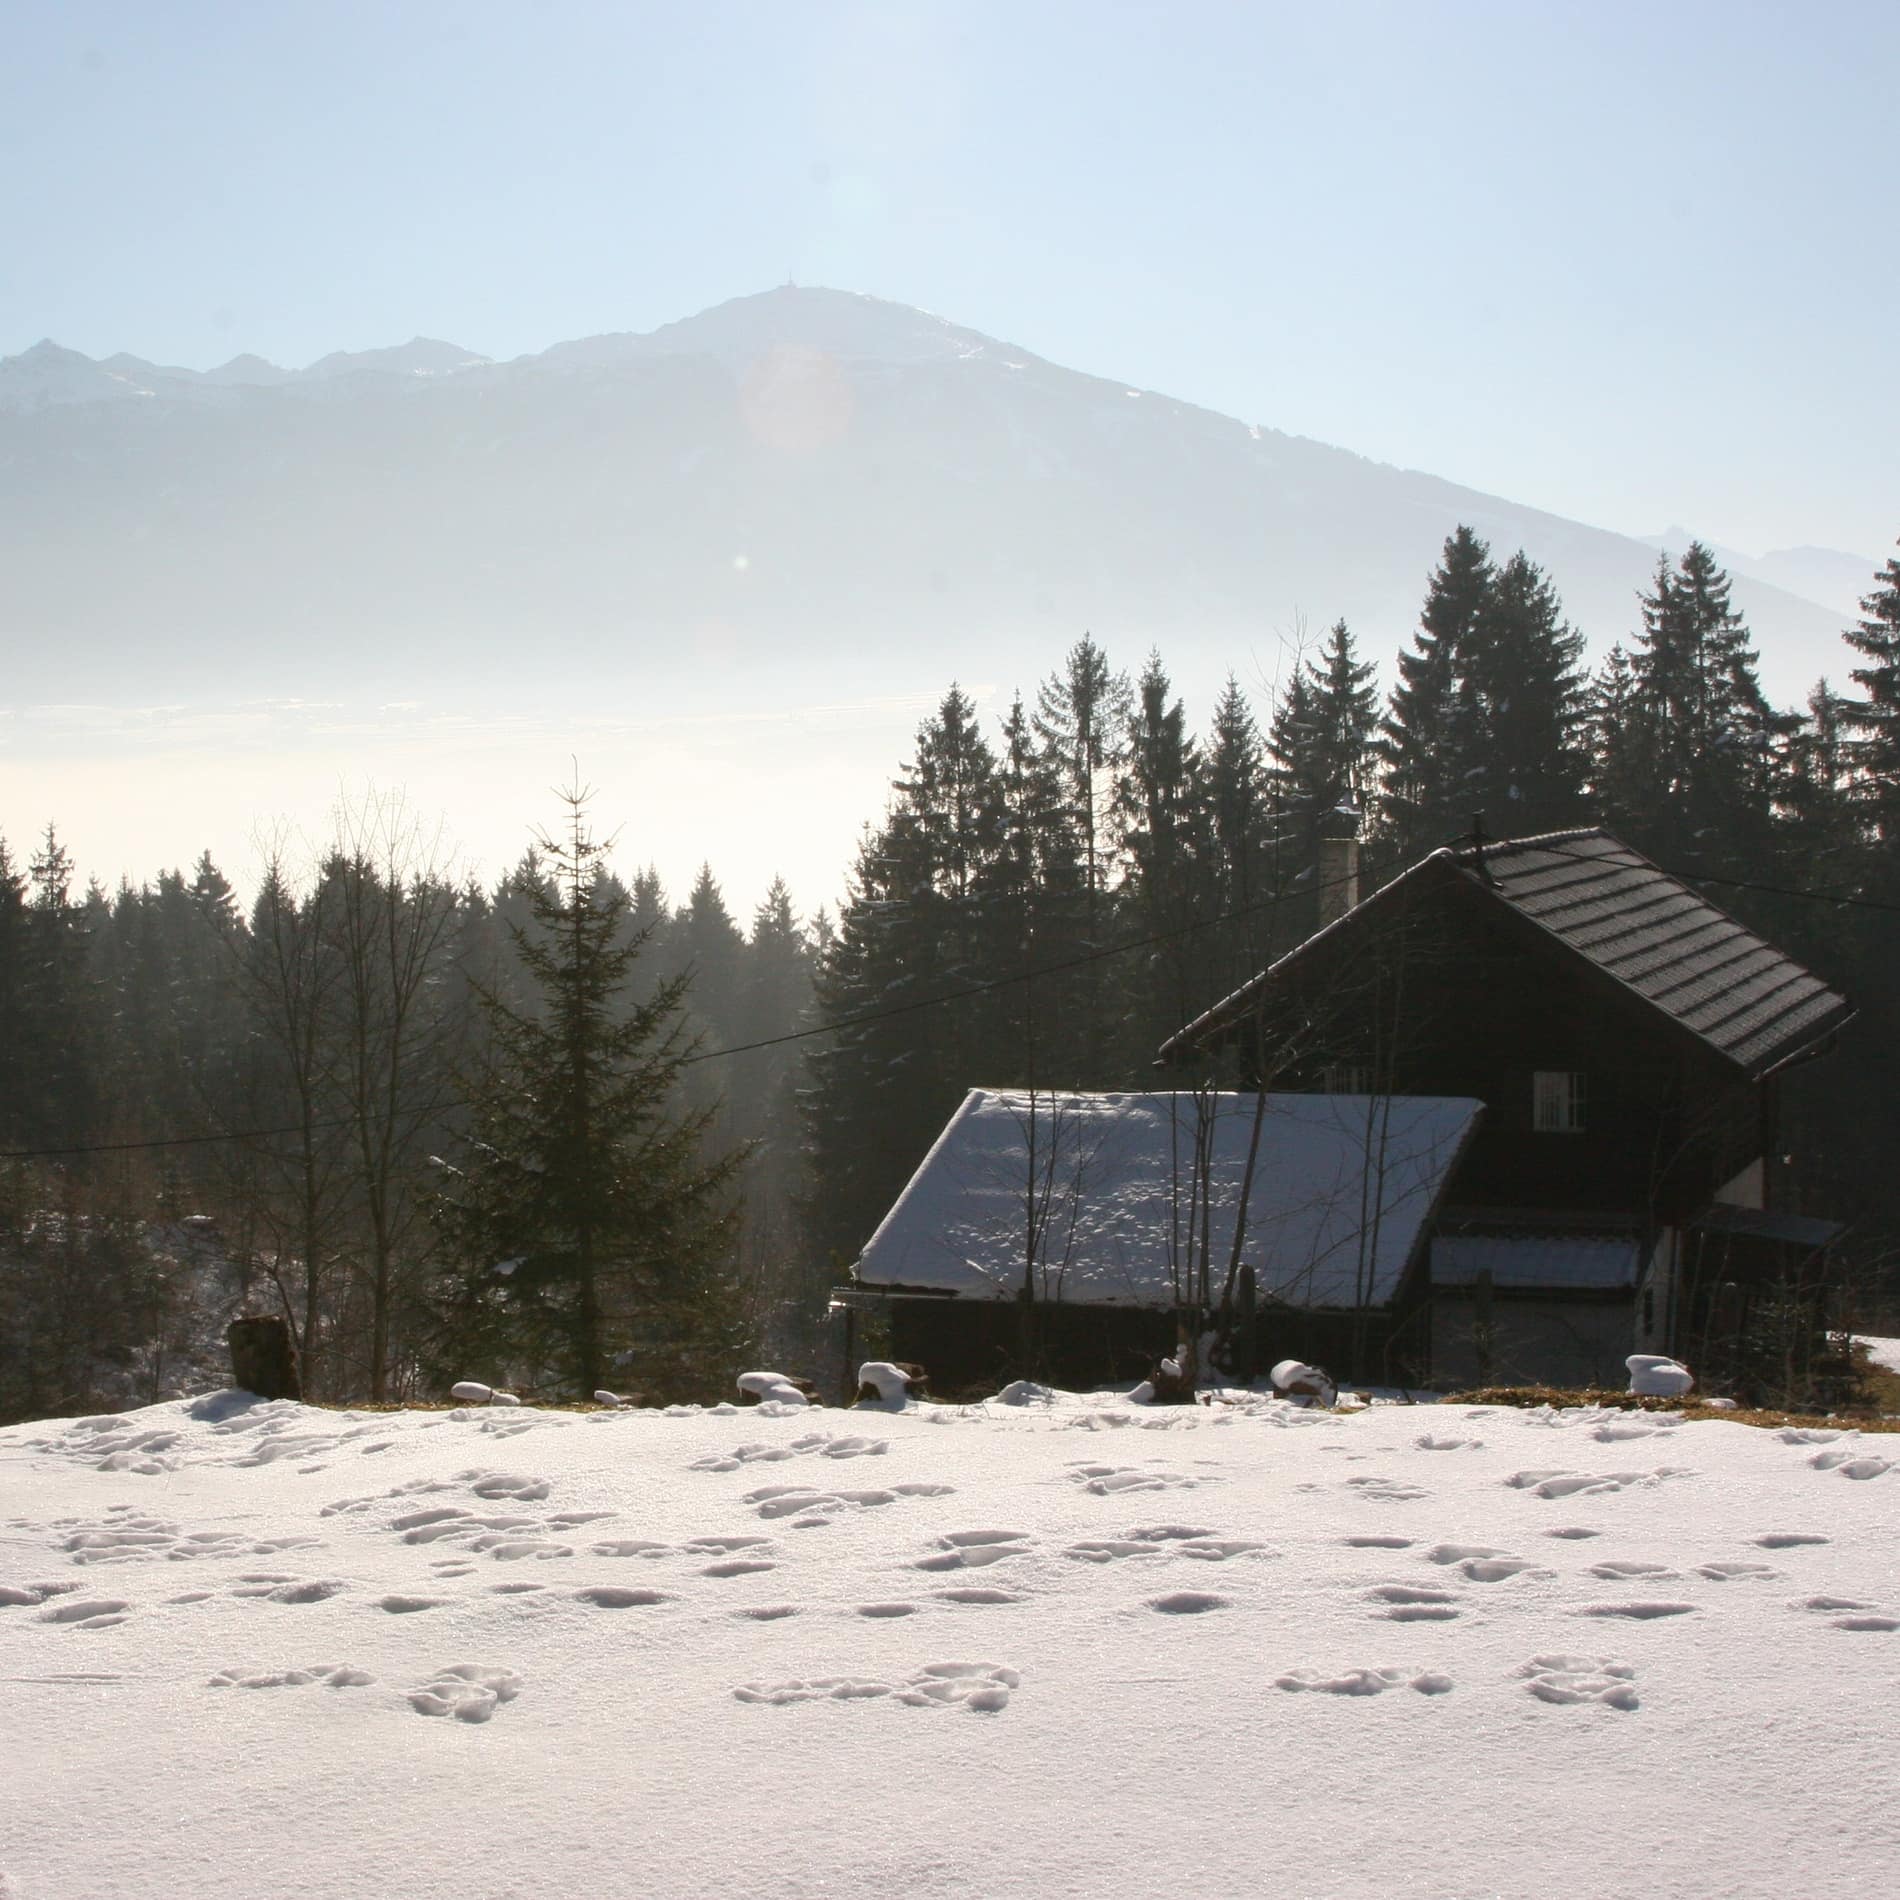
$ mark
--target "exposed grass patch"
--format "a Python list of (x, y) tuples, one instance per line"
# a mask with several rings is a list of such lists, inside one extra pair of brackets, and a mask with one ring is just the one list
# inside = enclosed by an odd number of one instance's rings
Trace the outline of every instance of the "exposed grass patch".
[[(1686, 1422), (1726, 1422), (1762, 1427), (1832, 1427), (1873, 1432), (1900, 1432), (1900, 1395), (1890, 1398), (1873, 1388), (1872, 1380), (1863, 1384), (1872, 1394), (1868, 1403), (1827, 1414), (1762, 1407), (1720, 1408), (1691, 1396), (1682, 1400), (1632, 1395), (1623, 1390), (1565, 1389), (1544, 1386), (1484, 1387), (1447, 1395), (1440, 1403), (1567, 1409), (1592, 1406), (1621, 1410), (1679, 1413)], [(1900, 1388), (1900, 1378), (1887, 1373), (1896, 1388)]]

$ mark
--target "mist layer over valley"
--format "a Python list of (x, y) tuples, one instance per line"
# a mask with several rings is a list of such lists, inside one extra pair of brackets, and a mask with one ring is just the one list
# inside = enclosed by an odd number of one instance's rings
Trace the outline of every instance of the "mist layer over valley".
[[(243, 876), (257, 830), (281, 818), (311, 831), (352, 783), (401, 785), (490, 869), (517, 852), (549, 786), (579, 762), (638, 859), (654, 858), (677, 886), (707, 857), (746, 902), (783, 870), (808, 908), (834, 895), (860, 825), (874, 816), (921, 715), (955, 676), (988, 715), (1053, 667), (1085, 628), (1125, 667), (1158, 646), (1198, 718), (1230, 670), (1263, 701), (1296, 652), (1342, 615), (1387, 677), (1445, 537), (1461, 522), (1545, 567), (1596, 656), (1634, 629), (1657, 546), (1056, 365), (924, 312), (866, 296), (785, 286), (643, 334), (598, 335), (501, 364), (449, 342), (332, 355), (297, 373), (245, 357), (204, 373), (41, 346), (0, 362), (0, 614), (9, 660), (0, 787), (15, 832), (56, 819), (88, 871), (139, 876), (207, 845)], [(1737, 570), (1735, 599), (1761, 646), (1764, 684), (1792, 704), (1821, 672), (1839, 673), (1841, 612)]]

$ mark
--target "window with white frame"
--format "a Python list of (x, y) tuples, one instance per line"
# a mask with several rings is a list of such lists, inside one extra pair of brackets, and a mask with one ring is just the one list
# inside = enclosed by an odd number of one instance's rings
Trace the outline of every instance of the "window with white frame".
[(1569, 1071), (1536, 1071), (1533, 1077), (1532, 1123), (1536, 1132), (1581, 1132), (1585, 1126), (1586, 1095), (1584, 1073)]

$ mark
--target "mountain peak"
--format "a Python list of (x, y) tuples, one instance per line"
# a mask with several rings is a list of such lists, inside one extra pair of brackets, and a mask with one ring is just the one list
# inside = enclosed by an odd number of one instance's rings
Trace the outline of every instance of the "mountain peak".
[(438, 339), (416, 336), (404, 344), (353, 352), (335, 351), (308, 366), (301, 374), (311, 378), (328, 378), (364, 371), (412, 376), (430, 377), (454, 374), (465, 369), (487, 365), (492, 360), (460, 345)]
[(556, 345), (534, 359), (557, 368), (589, 368), (654, 357), (704, 356), (741, 371), (777, 350), (814, 350), (842, 360), (907, 367), (1001, 354), (1015, 363), (1028, 360), (1026, 353), (918, 308), (865, 293), (789, 283), (727, 300), (647, 333), (610, 333)]

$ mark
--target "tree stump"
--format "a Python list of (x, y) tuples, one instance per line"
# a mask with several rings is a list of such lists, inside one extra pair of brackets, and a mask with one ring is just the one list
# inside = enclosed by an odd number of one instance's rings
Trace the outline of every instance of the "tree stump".
[(1183, 1367), (1179, 1358), (1158, 1361), (1149, 1377), (1154, 1394), (1149, 1402), (1156, 1405), (1181, 1404), (1191, 1405), (1197, 1403), (1197, 1382)]
[(227, 1330), (227, 1342), (231, 1356), (233, 1385), (264, 1399), (302, 1399), (297, 1352), (286, 1321), (277, 1315), (246, 1315), (233, 1320)]

